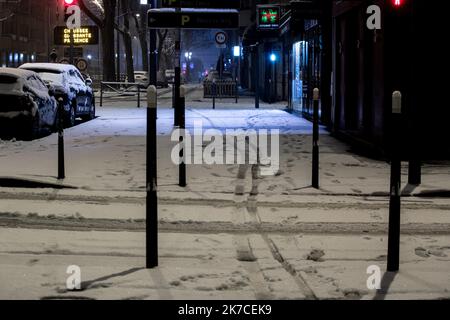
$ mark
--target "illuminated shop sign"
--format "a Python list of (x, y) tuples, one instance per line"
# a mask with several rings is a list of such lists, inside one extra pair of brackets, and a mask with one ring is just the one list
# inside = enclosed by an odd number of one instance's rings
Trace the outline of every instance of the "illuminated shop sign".
[[(99, 32), (97, 26), (84, 26), (80, 28), (73, 29), (73, 45), (97, 45), (99, 41)], [(70, 45), (70, 29), (63, 27), (56, 27), (54, 31), (54, 41), (55, 45)]]
[(258, 28), (261, 29), (278, 29), (280, 26), (280, 22), (281, 10), (279, 6), (258, 6), (257, 10), (258, 18)]

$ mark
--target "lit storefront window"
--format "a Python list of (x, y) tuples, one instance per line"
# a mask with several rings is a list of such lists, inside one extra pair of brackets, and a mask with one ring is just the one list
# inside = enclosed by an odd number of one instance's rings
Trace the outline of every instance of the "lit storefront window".
[(292, 106), (294, 110), (299, 112), (303, 111), (303, 101), (304, 97), (303, 93), (306, 82), (305, 76), (307, 68), (308, 56), (308, 42), (302, 41), (296, 42), (293, 46), (293, 64), (292, 68), (293, 72), (292, 89)]

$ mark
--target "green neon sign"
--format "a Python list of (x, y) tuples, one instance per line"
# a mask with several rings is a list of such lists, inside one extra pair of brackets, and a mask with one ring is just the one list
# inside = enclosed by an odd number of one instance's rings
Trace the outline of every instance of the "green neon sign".
[(262, 28), (270, 29), (274, 29), (279, 27), (280, 19), (280, 8), (276, 6), (268, 7), (265, 6), (263, 7), (258, 8), (258, 17), (259, 27)]

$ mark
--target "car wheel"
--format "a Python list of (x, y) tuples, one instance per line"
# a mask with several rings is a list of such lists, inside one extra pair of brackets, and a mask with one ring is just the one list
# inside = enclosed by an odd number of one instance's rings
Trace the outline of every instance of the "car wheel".
[(65, 122), (65, 126), (69, 128), (75, 126), (75, 118), (76, 120), (75, 107), (76, 101), (73, 101), (71, 104), (70, 110), (66, 117)]
[(91, 109), (89, 117), (91, 121), (92, 120), (95, 119), (96, 115), (96, 109), (95, 102), (95, 98), (93, 98), (91, 102), (92, 106), (91, 104)]
[(93, 98), (92, 98), (90, 111), (88, 115), (82, 116), (82, 120), (85, 121), (87, 121), (95, 119), (96, 113), (95, 103), (95, 99)]

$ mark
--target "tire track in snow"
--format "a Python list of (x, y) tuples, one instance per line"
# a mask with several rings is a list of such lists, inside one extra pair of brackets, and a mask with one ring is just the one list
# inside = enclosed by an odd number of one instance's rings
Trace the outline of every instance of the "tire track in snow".
[[(262, 230), (259, 231), (260, 235), (268, 247), (274, 259), (280, 263), (287, 273), (289, 273), (294, 280), (296, 284), (304, 295), (307, 300), (317, 300), (317, 297), (301, 274), (296, 271), (294, 266), (293, 266), (286, 260), (285, 260), (280, 251), (274, 242), (269, 236), (269, 235)], [(252, 165), (251, 172), (252, 189), (248, 198), (246, 209), (250, 217), (252, 218), (258, 229), (261, 227), (262, 221), (258, 213), (257, 201), (259, 180), (259, 165)]]
[[(256, 291), (255, 295), (256, 299), (274, 299), (273, 295), (268, 287), (263, 274), (251, 247), (249, 236), (245, 234), (246, 235), (234, 235), (233, 242), (236, 248), (237, 260), (241, 262), (248, 274), (251, 284)], [(236, 181), (235, 192), (235, 207), (232, 212), (233, 223), (238, 224), (245, 224), (245, 198), (244, 194), (246, 173), (248, 169), (248, 165), (240, 165)]]

